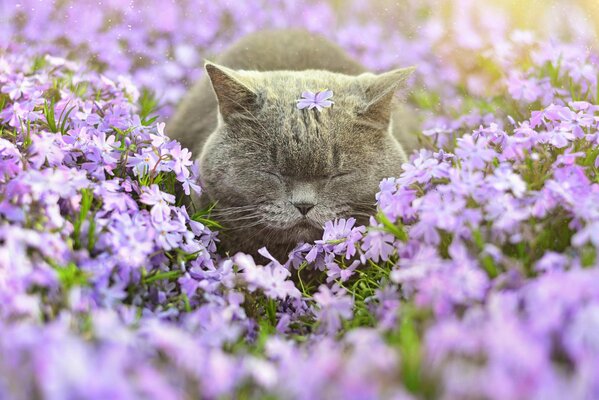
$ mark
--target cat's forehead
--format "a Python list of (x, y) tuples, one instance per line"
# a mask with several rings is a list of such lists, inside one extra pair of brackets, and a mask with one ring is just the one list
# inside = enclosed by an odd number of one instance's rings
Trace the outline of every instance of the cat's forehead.
[(276, 71), (265, 73), (260, 73), (257, 82), (260, 90), (267, 100), (274, 100), (295, 101), (301, 98), (303, 93), (307, 91), (314, 93), (326, 90), (333, 90), (332, 100), (336, 103), (352, 103), (357, 101), (362, 90), (358, 82), (356, 77), (325, 71)]
[[(299, 73), (291, 72), (269, 73), (265, 79), (261, 93), (264, 97), (263, 121), (269, 124), (269, 134), (262, 138), (268, 145), (270, 150), (268, 155), (269, 161), (277, 165), (277, 169), (294, 176), (317, 176), (339, 169), (346, 154), (344, 149), (350, 141), (347, 136), (351, 136), (351, 130), (359, 97), (352, 85), (354, 77), (326, 73), (318, 71), (313, 74), (304, 71)], [(332, 101), (334, 105), (321, 110), (313, 109), (298, 109), (297, 102), (305, 91), (318, 92), (326, 89), (333, 91)]]

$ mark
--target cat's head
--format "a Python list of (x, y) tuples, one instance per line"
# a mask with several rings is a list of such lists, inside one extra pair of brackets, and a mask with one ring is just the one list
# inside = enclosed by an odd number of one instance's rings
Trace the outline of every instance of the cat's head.
[[(412, 72), (412, 68), (394, 70), (380, 75), (369, 73), (353, 76), (317, 70), (260, 72), (252, 71), (236, 71), (207, 62), (206, 69), (219, 103), (219, 126), (208, 140), (201, 154), (200, 169), (204, 188), (210, 199), (217, 202), (225, 226), (255, 236), (258, 243), (268, 245), (314, 240), (320, 237), (325, 221), (350, 216), (365, 217), (373, 209), (374, 197), (381, 179), (398, 175), (406, 154), (393, 136), (390, 127), (395, 92)], [(314, 91), (332, 89), (334, 105), (321, 111), (297, 108), (297, 101), (305, 90)]]

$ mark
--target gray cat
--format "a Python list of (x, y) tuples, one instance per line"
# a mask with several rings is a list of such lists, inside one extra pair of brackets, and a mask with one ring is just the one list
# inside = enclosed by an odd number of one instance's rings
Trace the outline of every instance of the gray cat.
[[(203, 194), (200, 201), (204, 206), (208, 202), (218, 203), (212, 215), (227, 228), (220, 235), (221, 243), (230, 254), (240, 251), (255, 255), (259, 247), (266, 246), (273, 255), (283, 261), (298, 242), (312, 241), (321, 237), (324, 223), (335, 218), (354, 216), (364, 223), (374, 208), (374, 197), (381, 179), (399, 175), (401, 163), (406, 161), (406, 154), (400, 140), (409, 138), (404, 130), (406, 119), (393, 96), (414, 68), (399, 69), (377, 75), (368, 72), (336, 45), (319, 36), (297, 30), (254, 33), (243, 38), (211, 62), (205, 64), (208, 79), (201, 79), (187, 94), (167, 128), (170, 135), (199, 155)], [(314, 91), (332, 89), (334, 105), (321, 109), (298, 109), (297, 101), (305, 90)]]

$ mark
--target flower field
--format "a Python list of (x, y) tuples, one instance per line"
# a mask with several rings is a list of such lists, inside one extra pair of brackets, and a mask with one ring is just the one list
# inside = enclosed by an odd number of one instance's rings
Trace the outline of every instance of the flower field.
[[(433, 399), (595, 399), (599, 397), (599, 59), (591, 12), (580, 4), (563, 1), (535, 11), (537, 25), (520, 27), (512, 11), (491, 1), (452, 0), (348, 2), (266, 0), (240, 1), (0, 0), (0, 399)], [(353, 218), (327, 222), (321, 241), (299, 244), (286, 260), (276, 260), (264, 249), (267, 266), (242, 253), (228, 256), (218, 252), (220, 223), (188, 200), (191, 193), (201, 194), (194, 154), (168, 138), (167, 120), (186, 90), (202, 73), (202, 60), (219, 52), (238, 37), (261, 28), (302, 27), (329, 37), (374, 71), (415, 64), (417, 69), (405, 96), (423, 128), (414, 134), (422, 148), (412, 154), (401, 175), (382, 180), (370, 226), (358, 226)]]

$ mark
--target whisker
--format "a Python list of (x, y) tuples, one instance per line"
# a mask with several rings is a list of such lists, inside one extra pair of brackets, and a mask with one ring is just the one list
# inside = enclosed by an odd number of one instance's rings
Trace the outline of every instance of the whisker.
[(244, 225), (236, 225), (235, 227), (231, 228), (225, 228), (226, 233), (227, 232), (231, 232), (248, 229), (254, 227), (263, 225), (263, 221), (261, 219), (260, 221), (256, 221), (252, 223)]
[(261, 218), (261, 216), (259, 215), (248, 215), (244, 216), (236, 218), (228, 218), (230, 219), (224, 218), (220, 218), (218, 219), (224, 221), (222, 222), (227, 222), (231, 223), (234, 222), (251, 220), (259, 218)]

